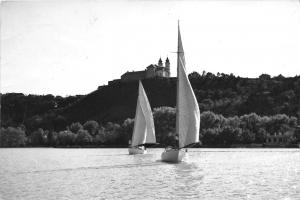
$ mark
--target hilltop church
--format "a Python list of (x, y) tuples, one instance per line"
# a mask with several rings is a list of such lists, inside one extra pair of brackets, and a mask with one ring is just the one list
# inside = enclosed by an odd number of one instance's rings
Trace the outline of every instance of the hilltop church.
[(151, 78), (158, 77), (165, 77), (169, 78), (170, 76), (170, 62), (167, 56), (164, 66), (161, 58), (159, 59), (158, 64), (152, 64), (147, 67), (146, 68), (145, 70), (141, 71), (137, 71), (127, 72), (122, 75), (121, 74), (121, 79), (116, 79), (108, 82), (109, 85), (114, 84), (116, 84), (122, 82), (127, 82), (134, 81)]
[(136, 71), (128, 72), (124, 73), (121, 77), (121, 82), (125, 82), (137, 80), (150, 78), (157, 77), (170, 77), (170, 63), (168, 57), (167, 57), (165, 61), (165, 65), (164, 66), (161, 57), (158, 62), (158, 64), (152, 64), (148, 66), (145, 70), (141, 71)]

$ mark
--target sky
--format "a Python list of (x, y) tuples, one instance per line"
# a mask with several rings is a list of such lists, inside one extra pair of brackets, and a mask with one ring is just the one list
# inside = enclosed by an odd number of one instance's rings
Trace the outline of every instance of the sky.
[(148, 65), (157, 63), (160, 57), (164, 60), (169, 57), (171, 65), (171, 75), (176, 77), (176, 56), (175, 52), (177, 47), (177, 22), (179, 19), (183, 46), (185, 51), (186, 67), (188, 73), (195, 71), (199, 73), (203, 71), (217, 73), (232, 73), (237, 76), (253, 78), (265, 73), (275, 76), (281, 74), (286, 77), (300, 75), (300, 0), (214, 0), (210, 1), (206, 0), (167, 0), (163, 1), (149, 0), (84, 0), (59, 0), (29, 1), (1, 1), (1, 93), (16, 92), (27, 94), (49, 94), (65, 96), (80, 94), (87, 94), (97, 89), (101, 85), (106, 85), (108, 81), (119, 78), (124, 72), (144, 70)]

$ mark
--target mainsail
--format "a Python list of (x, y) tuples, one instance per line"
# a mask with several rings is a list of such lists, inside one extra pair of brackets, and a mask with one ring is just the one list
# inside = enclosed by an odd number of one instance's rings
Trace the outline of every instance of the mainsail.
[(179, 135), (179, 148), (181, 148), (191, 144), (199, 142), (200, 117), (200, 112), (197, 101), (190, 83), (186, 72), (185, 65), (185, 61), (184, 52), (181, 39), (180, 29), (178, 23), (178, 41), (177, 64), (177, 98), (176, 121), (176, 134)]
[(134, 128), (132, 138), (132, 142), (131, 146), (134, 147), (142, 144), (149, 143), (156, 143), (155, 133), (154, 122), (150, 105), (147, 97), (143, 87), (141, 81), (139, 81), (139, 90), (135, 117)]

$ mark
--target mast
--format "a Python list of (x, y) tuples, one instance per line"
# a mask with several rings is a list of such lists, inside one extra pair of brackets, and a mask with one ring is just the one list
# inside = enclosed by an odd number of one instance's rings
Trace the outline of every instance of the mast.
[[(179, 106), (178, 108), (179, 104), (179, 72), (180, 56), (180, 49), (181, 51), (179, 44), (181, 40), (180, 32), (179, 21), (178, 19), (178, 36), (177, 53), (177, 89), (176, 94), (177, 92), (176, 97), (176, 135), (178, 136), (178, 140), (179, 138)], [(179, 139), (178, 141), (179, 143)], [(179, 147), (179, 144), (178, 145)]]
[(135, 142), (133, 141), (136, 141), (136, 138), (137, 128), (138, 130), (137, 125), (139, 123), (137, 123), (139, 116), (139, 112), (140, 106), (139, 108), (140, 100), (140, 80), (139, 83), (138, 96), (137, 100), (136, 109), (134, 122), (134, 126), (132, 136), (131, 142), (130, 146), (133, 147), (137, 145), (133, 143)]
[(190, 83), (188, 77), (185, 67), (185, 59), (183, 47), (181, 39), (180, 29), (179, 26), (179, 21), (178, 23), (178, 38), (177, 61), (177, 89), (176, 112), (176, 133), (179, 137), (179, 148), (183, 148), (191, 144), (199, 142), (200, 117), (200, 112), (197, 100), (194, 93)]

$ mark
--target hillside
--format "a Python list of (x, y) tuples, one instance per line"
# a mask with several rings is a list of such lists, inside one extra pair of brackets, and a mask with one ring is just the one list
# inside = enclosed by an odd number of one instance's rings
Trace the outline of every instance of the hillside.
[[(265, 74), (255, 79), (236, 77), (232, 75), (221, 74), (215, 75), (211, 73), (204, 73), (201, 75), (195, 72), (189, 75), (189, 77), (200, 107), (201, 112), (205, 111), (209, 111), (226, 116), (242, 115), (254, 112), (261, 115), (286, 114), (290, 116), (295, 116), (299, 118), (300, 114), (300, 76), (288, 78), (281, 76), (272, 78)], [(112, 121), (117, 122), (121, 122), (128, 118), (133, 118), (136, 104), (138, 83), (137, 82), (117, 83), (101, 87), (97, 90), (86, 96), (80, 101), (63, 110), (60, 114), (64, 116), (70, 121), (78, 121), (82, 122), (92, 119), (102, 122)], [(147, 79), (142, 81), (150, 102), (152, 108), (163, 106), (175, 107), (176, 103), (176, 78), (156, 78), (154, 79)]]
[[(101, 122), (106, 122), (110, 121), (117, 122), (121, 122), (128, 118), (132, 118), (134, 117), (138, 92), (138, 81), (122, 83), (116, 83), (109, 85), (100, 87), (99, 89), (87, 95), (77, 103), (62, 110), (59, 113), (64, 116), (70, 121), (75, 121), (84, 122), (92, 119)], [(152, 108), (163, 106), (175, 107), (176, 97), (176, 79), (172, 78), (158, 78), (152, 79), (143, 80), (142, 82)]]
[[(83, 123), (89, 120), (95, 120), (103, 124), (110, 121), (115, 122), (122, 123), (125, 119), (134, 117), (137, 98), (138, 81), (125, 83), (118, 82), (100, 87), (88, 95), (62, 98), (49, 95), (44, 96), (16, 94), (13, 93), (1, 95), (1, 103), (2, 111), (1, 126), (7, 127), (25, 124), (27, 129), (34, 130), (40, 127), (52, 130), (59, 130), (65, 128), (67, 124), (78, 121)], [(289, 116), (294, 116), (300, 119), (300, 76), (290, 77), (286, 78), (280, 75), (272, 78), (266, 73), (255, 79), (237, 77), (233, 75), (205, 73), (200, 74), (193, 72), (189, 76), (193, 88), (198, 101), (201, 112), (210, 111), (228, 117), (237, 115), (238, 116), (254, 112), (260, 115), (265, 115), (286, 114)], [(142, 81), (150, 102), (152, 108), (163, 106), (175, 107), (176, 103), (176, 78), (156, 78), (154, 79), (147, 79)]]

